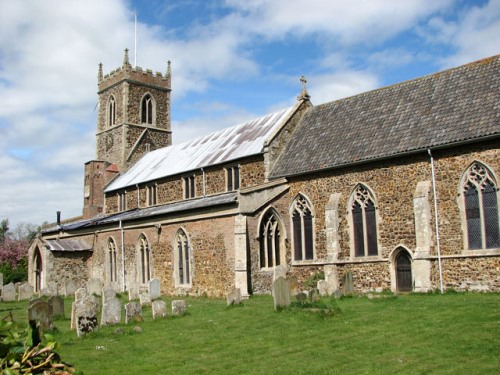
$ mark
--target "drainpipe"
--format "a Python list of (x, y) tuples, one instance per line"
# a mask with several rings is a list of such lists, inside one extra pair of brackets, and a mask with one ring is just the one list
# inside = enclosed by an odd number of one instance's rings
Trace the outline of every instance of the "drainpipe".
[(122, 282), (123, 280), (122, 292), (125, 292), (126, 290), (125, 279), (125, 266), (124, 247), (124, 229), (122, 225), (122, 221), (120, 219), (119, 223), (119, 227), (121, 230), (121, 245), (122, 265)]
[(443, 295), (443, 285), (442, 268), (441, 264), (440, 243), (439, 229), (438, 220), (438, 209), (437, 202), (436, 183), (435, 176), (434, 159), (430, 149), (428, 149), (428, 153), (430, 158), (432, 177), (433, 194), (434, 206), (435, 222), (436, 242), (438, 258), (439, 275), (440, 285), (440, 291)]

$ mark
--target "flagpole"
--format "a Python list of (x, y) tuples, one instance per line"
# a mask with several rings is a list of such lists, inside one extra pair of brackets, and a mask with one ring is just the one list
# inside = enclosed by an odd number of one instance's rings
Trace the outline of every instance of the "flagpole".
[(137, 67), (137, 13), (135, 13), (134, 33), (134, 67)]

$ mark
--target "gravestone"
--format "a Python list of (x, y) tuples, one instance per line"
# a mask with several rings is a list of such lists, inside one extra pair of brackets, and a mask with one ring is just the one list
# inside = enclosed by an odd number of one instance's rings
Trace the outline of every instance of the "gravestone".
[(28, 308), (28, 322), (35, 322), (34, 324), (30, 323), (30, 325), (38, 327), (43, 331), (50, 329), (53, 321), (53, 316), (51, 307), (48, 302), (40, 300), (30, 304)]
[(150, 293), (141, 293), (139, 297), (139, 299), (141, 306), (150, 306), (151, 304), (151, 298), (149, 294)]
[(80, 288), (75, 291), (75, 302), (79, 300), (81, 300), (88, 296), (89, 294), (86, 288)]
[(74, 301), (72, 305), (71, 320), (71, 326), (70, 326), (72, 330), (76, 330), (77, 328), (77, 317), (76, 315), (77, 311), (76, 311), (78, 303), (87, 299), (88, 299), (92, 301), (96, 307), (97, 312), (99, 308), (99, 302), (96, 296), (92, 295), (89, 295), (87, 289), (85, 288), (79, 288), (75, 293), (75, 303)]
[(98, 315), (99, 305), (100, 304), (96, 303), (96, 298), (93, 296), (87, 296), (75, 303), (75, 315), (77, 336), (81, 337), (90, 332), (94, 331), (98, 329)]
[(274, 269), (273, 277), (273, 281), (277, 280), (280, 277), (286, 279), (287, 270), (287, 266), (283, 265), (279, 265), (281, 266), (276, 266)]
[(12, 282), (8, 284), (3, 286), (2, 295), (2, 300), (5, 302), (12, 302), (16, 300), (16, 293), (15, 286)]
[(319, 292), (320, 296), (328, 296), (329, 292), (328, 294), (329, 285), (327, 281), (325, 280), (319, 280), (317, 283), (317, 288)]
[(0, 272), (0, 290), (3, 289), (3, 273)]
[(339, 299), (342, 295), (342, 293), (340, 289), (336, 289), (333, 293), (333, 296), (337, 299)]
[(172, 315), (183, 315), (185, 314), (187, 309), (185, 300), (173, 300), (171, 305), (172, 311)]
[(344, 275), (343, 286), (343, 295), (351, 295), (353, 292), (353, 276), (351, 271), (347, 271)]
[(138, 284), (136, 283), (131, 283), (128, 290), (129, 294), (129, 301), (137, 300), (139, 299), (140, 289)]
[(63, 290), (63, 295), (66, 297), (74, 295), (77, 289), (76, 283), (72, 280), (68, 280), (64, 283)]
[(64, 305), (64, 299), (60, 296), (52, 296), (47, 301), (52, 310), (53, 318), (64, 318), (65, 314)]
[(155, 319), (161, 317), (165, 317), (167, 316), (166, 303), (165, 301), (159, 299), (152, 302), (152, 313), (153, 319)]
[(319, 301), (320, 297), (318, 289), (314, 288), (307, 292), (309, 301), (311, 302), (315, 302)]
[(32, 286), (28, 283), (25, 283), (21, 285), (18, 290), (18, 301), (27, 300), (31, 299), (33, 297), (34, 291)]
[(161, 297), (160, 284), (160, 280), (158, 279), (151, 279), (148, 284), (148, 290), (151, 300), (152, 301), (153, 301)]
[(125, 306), (125, 324), (130, 324), (128, 323), (132, 322), (142, 321), (142, 307), (140, 303), (135, 301), (134, 301), (127, 303)]
[(101, 319), (101, 325), (110, 325), (119, 324), (121, 321), (121, 315), (122, 305), (120, 301), (115, 297), (107, 298), (103, 304), (102, 308)]
[(29, 300), (28, 306), (30, 306), (39, 301), (43, 301), (43, 299), (39, 297), (35, 297), (37, 298), (33, 298)]
[(302, 302), (306, 301), (308, 297), (307, 294), (308, 293), (302, 292), (298, 292), (295, 296), (295, 297), (298, 302)]
[(99, 279), (95, 278), (91, 278), (87, 283), (87, 288), (88, 292), (90, 295), (94, 295), (101, 296), (102, 291), (102, 287), (101, 282)]
[(278, 277), (273, 283), (273, 290), (274, 306), (276, 310), (290, 306), (290, 296), (288, 284), (287, 280), (282, 277)]
[(116, 293), (114, 289), (110, 288), (104, 288), (102, 292), (102, 298), (103, 304), (108, 300), (114, 298), (116, 298)]
[(241, 303), (241, 292), (240, 288), (233, 288), (226, 296), (227, 305), (229, 306), (232, 305), (237, 305)]
[(298, 293), (299, 293), (298, 281), (296, 277), (294, 276), (291, 277), (287, 279), (287, 280), (290, 293), (290, 296), (294, 296)]

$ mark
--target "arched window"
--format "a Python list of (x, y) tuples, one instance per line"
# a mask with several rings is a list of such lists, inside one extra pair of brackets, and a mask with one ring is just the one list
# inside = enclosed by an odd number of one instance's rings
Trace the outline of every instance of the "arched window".
[(175, 249), (176, 253), (174, 258), (176, 263), (176, 285), (187, 285), (191, 284), (191, 255), (189, 243), (188, 238), (183, 229), (179, 229), (176, 236), (175, 245)]
[(43, 286), (42, 283), (43, 267), (41, 254), (39, 249), (38, 246), (35, 250), (33, 257), (34, 287), (34, 292), (40, 292)]
[(117, 256), (116, 245), (113, 239), (111, 237), (108, 242), (108, 247), (107, 249), (108, 253), (109, 275), (109, 281), (112, 282), (116, 282), (117, 280)]
[(141, 122), (144, 123), (149, 124), (153, 124), (153, 99), (150, 94), (148, 94), (143, 97), (141, 105)]
[(151, 272), (150, 259), (151, 253), (149, 245), (147, 240), (145, 236), (141, 235), (138, 243), (139, 261), (140, 268), (139, 270), (141, 283), (146, 284), (151, 278)]
[(312, 208), (308, 200), (302, 195), (300, 193), (292, 203), (291, 215), (293, 236), (294, 260), (309, 260), (314, 258), (313, 222)]
[(115, 99), (112, 95), (109, 99), (108, 106), (108, 126), (110, 127), (115, 125), (116, 123), (116, 106)]
[(350, 200), (351, 204), (352, 232), (354, 243), (354, 257), (371, 256), (378, 256), (377, 226), (376, 219), (376, 209), (373, 195), (367, 187), (361, 184), (360, 184), (354, 189)]
[(498, 207), (498, 190), (492, 173), (482, 164), (478, 162), (474, 162), (466, 171), (462, 180), (462, 190), (466, 224), (468, 249), (477, 249), (496, 248), (500, 247)]
[(281, 226), (276, 213), (271, 209), (264, 215), (260, 225), (259, 235), (260, 239), (260, 267), (262, 268), (278, 266), (282, 263), (282, 256), (281, 247), (282, 233)]

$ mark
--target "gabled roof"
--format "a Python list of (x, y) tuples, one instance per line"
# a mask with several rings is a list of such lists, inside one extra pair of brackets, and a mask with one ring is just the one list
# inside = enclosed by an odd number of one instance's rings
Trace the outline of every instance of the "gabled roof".
[(345, 166), (354, 163), (397, 156), (417, 151), (491, 137), (500, 136), (500, 55), (489, 58), (431, 75), (310, 108), (301, 119), (287, 147), (271, 172), (271, 178), (296, 175), (315, 171)]
[(265, 140), (289, 118), (295, 108), (291, 107), (253, 120), (233, 127), (224, 129), (188, 142), (159, 149), (146, 154), (126, 172), (114, 180), (104, 191), (107, 192), (169, 176), (180, 174), (201, 168), (219, 164), (262, 153)]

